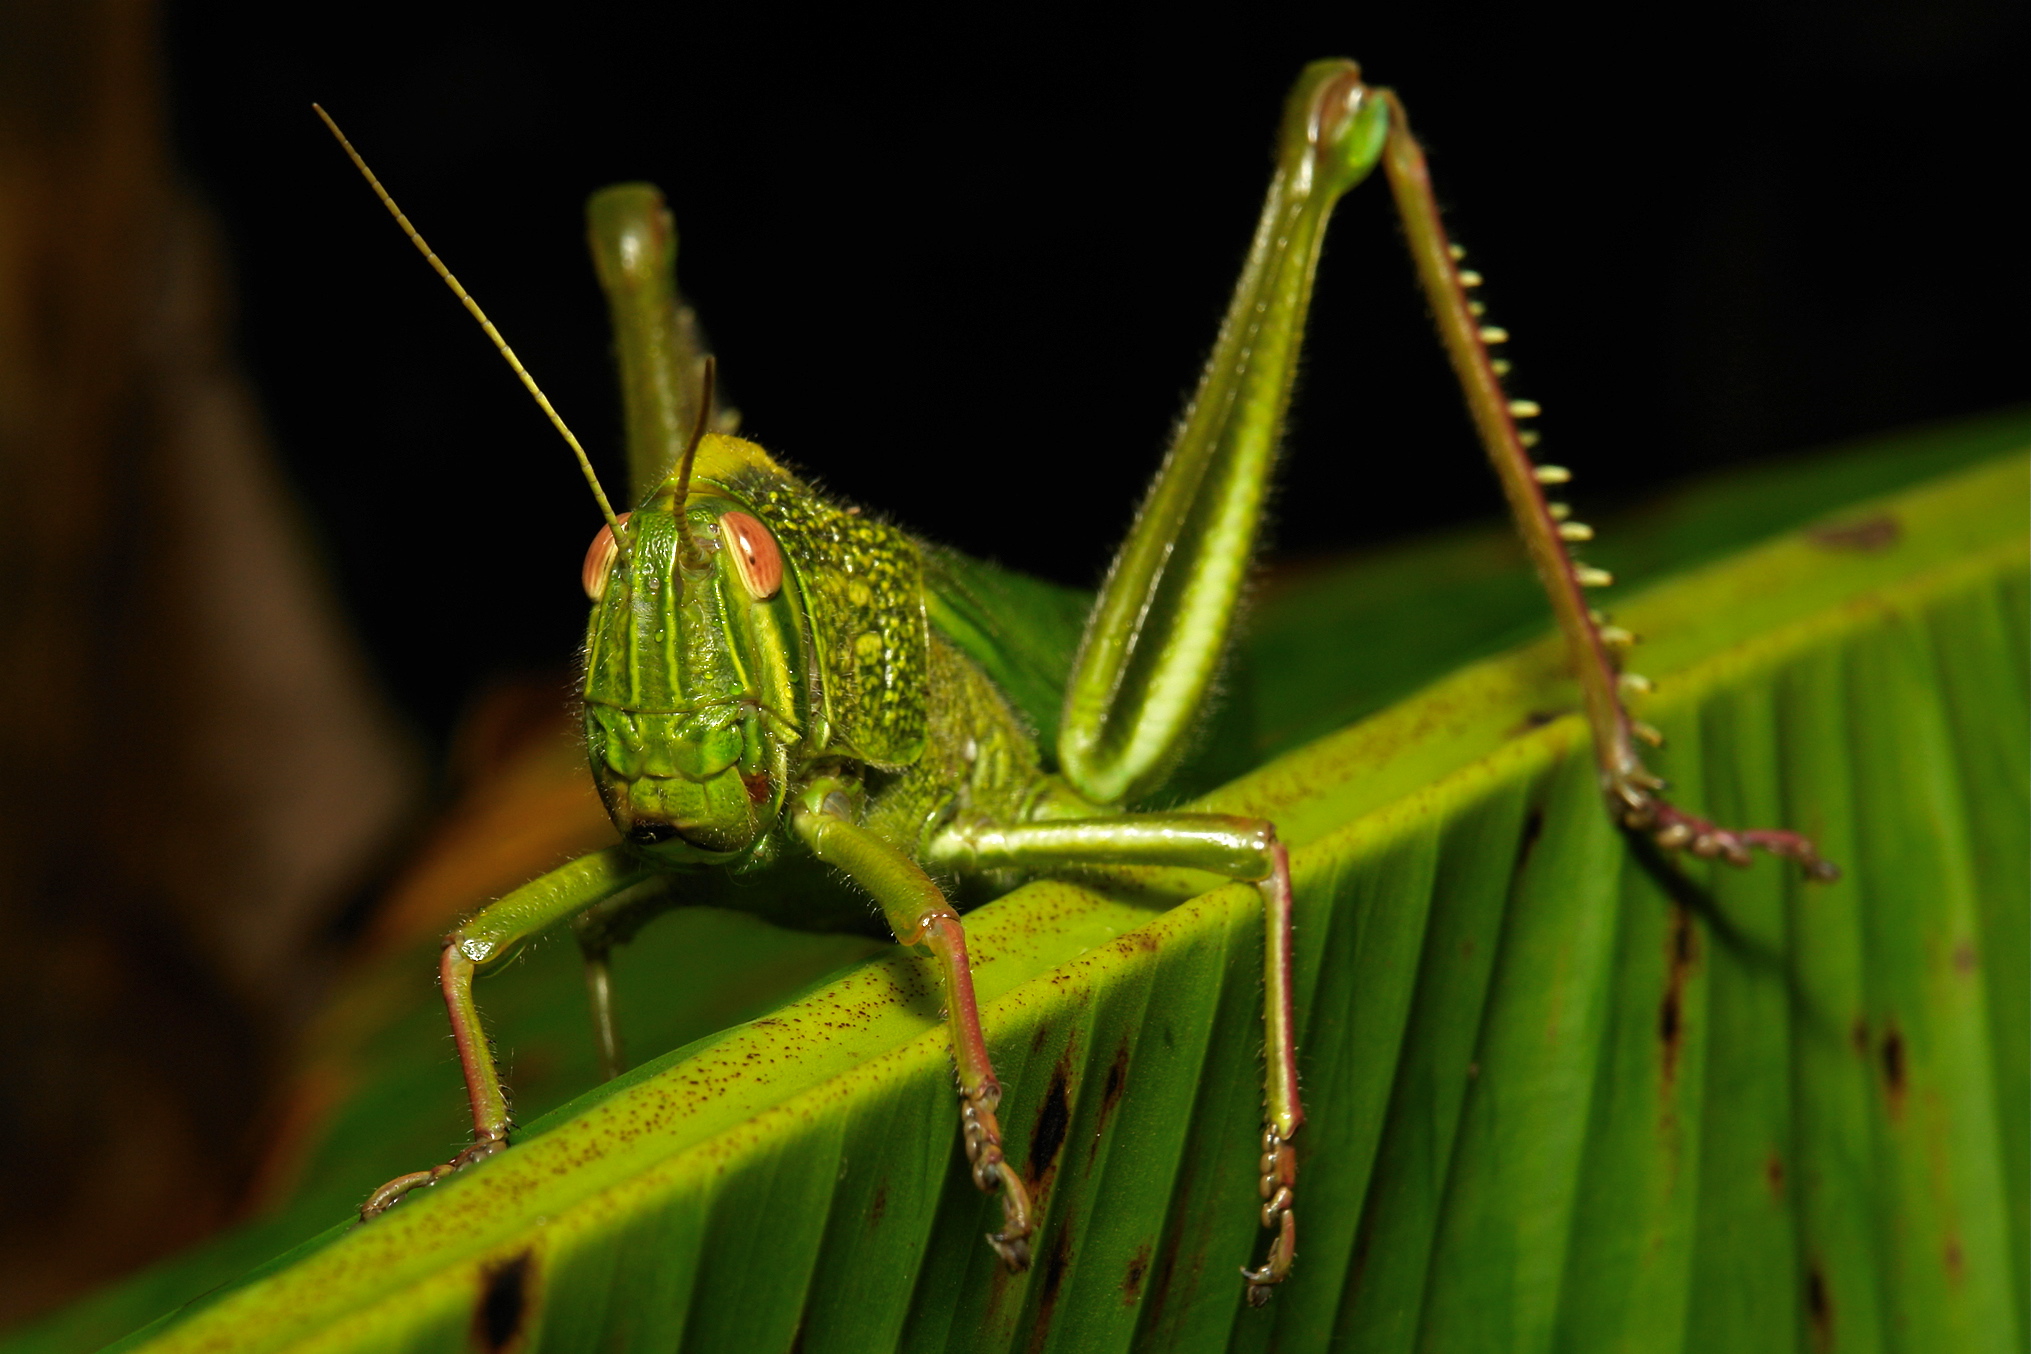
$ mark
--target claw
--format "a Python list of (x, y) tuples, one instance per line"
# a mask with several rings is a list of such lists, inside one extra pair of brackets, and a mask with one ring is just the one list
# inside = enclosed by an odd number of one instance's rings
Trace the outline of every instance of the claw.
[(1028, 1238), (1033, 1229), (1027, 1191), (1020, 1177), (1003, 1161), (998, 1166), (1000, 1188), (1003, 1192), (1004, 1224), (1002, 1231), (986, 1234), (986, 1239), (1010, 1272), (1021, 1272), (1029, 1267), (1032, 1253)]
[(1029, 1194), (1020, 1176), (1008, 1165), (1003, 1152), (999, 1125), (993, 1111), (1000, 1097), (1000, 1086), (991, 1082), (975, 1092), (962, 1092), (962, 1122), (964, 1143), (976, 1186), (984, 1192), (1002, 1191), (1003, 1227), (999, 1232), (986, 1234), (987, 1241), (1010, 1272), (1021, 1272), (1030, 1266), (1029, 1237), (1035, 1231)]
[(1295, 1222), (1293, 1213), (1286, 1211), (1281, 1215), (1278, 1235), (1263, 1266), (1253, 1270), (1243, 1266), (1241, 1271), (1247, 1280), (1247, 1301), (1252, 1308), (1266, 1306), (1273, 1295), (1274, 1287), (1288, 1277), (1294, 1260), (1295, 1244)]
[(413, 1172), (397, 1177), (375, 1190), (359, 1208), (359, 1217), (362, 1222), (367, 1222), (378, 1216), (414, 1189), (436, 1183), (445, 1167), (434, 1167), (427, 1170)]
[(1297, 1169), (1296, 1156), (1289, 1143), (1273, 1128), (1265, 1131), (1262, 1170), (1259, 1190), (1265, 1202), (1261, 1211), (1262, 1226), (1277, 1232), (1264, 1263), (1257, 1270), (1242, 1266), (1241, 1271), (1248, 1282), (1247, 1299), (1252, 1308), (1266, 1305), (1273, 1294), (1274, 1286), (1289, 1276), (1295, 1257), (1294, 1191)]
[(1827, 883), (1840, 878), (1840, 868), (1822, 858), (1809, 838), (1791, 831), (1762, 829), (1740, 830), (1723, 828), (1679, 808), (1634, 785), (1616, 785), (1609, 792), (1628, 807), (1622, 818), (1629, 828), (1650, 833), (1654, 842), (1666, 851), (1686, 850), (1704, 859), (1722, 859), (1735, 866), (1746, 867), (1752, 862), (1754, 849), (1798, 861), (1809, 879)]
[(435, 1185), (442, 1180), (506, 1148), (508, 1144), (504, 1134), (485, 1134), (477, 1141), (461, 1151), (448, 1162), (422, 1171), (408, 1173), (388, 1182), (374, 1191), (359, 1209), (360, 1220), (365, 1223), (377, 1217), (416, 1189)]

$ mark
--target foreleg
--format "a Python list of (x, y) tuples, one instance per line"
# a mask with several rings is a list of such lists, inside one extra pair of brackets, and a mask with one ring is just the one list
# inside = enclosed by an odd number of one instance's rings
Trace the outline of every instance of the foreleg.
[(603, 1081), (618, 1077), (627, 1065), (615, 1010), (611, 974), (611, 954), (614, 947), (628, 943), (643, 925), (675, 904), (666, 890), (654, 890), (646, 898), (640, 888), (627, 888), (586, 908), (573, 917), (573, 929), (582, 955), (594, 1044)]
[(610, 960), (612, 941), (597, 922), (587, 922), (583, 913), (574, 927), (582, 955), (589, 1011), (602, 1080), (612, 1080), (625, 1070), (626, 1062), (613, 1001)]
[(507, 1146), (511, 1122), (507, 1097), (471, 987), (476, 974), (502, 961), (522, 942), (553, 925), (632, 886), (647, 876), (649, 870), (628, 848), (616, 847), (582, 857), (529, 883), (477, 913), (447, 936), (439, 959), (440, 984), (465, 1080), (474, 1124), (474, 1142), (444, 1164), (400, 1176), (377, 1189), (359, 1209), (362, 1221), (374, 1218), (415, 1188), (433, 1184)]

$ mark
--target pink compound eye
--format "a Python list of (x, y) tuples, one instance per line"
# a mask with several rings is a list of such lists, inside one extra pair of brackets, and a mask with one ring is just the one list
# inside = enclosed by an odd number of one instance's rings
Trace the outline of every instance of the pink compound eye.
[(747, 513), (735, 511), (723, 514), (719, 520), (723, 540), (732, 557), (735, 568), (745, 589), (754, 600), (763, 601), (775, 596), (782, 584), (783, 566), (779, 549), (772, 535), (760, 521)]
[[(618, 550), (611, 526), (602, 526), (589, 547), (582, 566), (581, 581), (587, 597), (596, 602), (603, 597), (610, 572)], [(629, 519), (630, 513), (621, 513), (617, 520), (624, 525)]]

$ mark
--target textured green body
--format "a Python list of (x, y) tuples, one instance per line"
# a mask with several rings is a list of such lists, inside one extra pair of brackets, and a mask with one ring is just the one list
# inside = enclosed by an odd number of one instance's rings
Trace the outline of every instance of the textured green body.
[[(1000, 571), (929, 549), (888, 524), (837, 504), (778, 465), (752, 442), (713, 434), (702, 442), (683, 508), (697, 551), (687, 558), (677, 533), (673, 485), (665, 484), (630, 518), (634, 563), (617, 560), (590, 623), (586, 652), (585, 725), (597, 780), (618, 824), (659, 810), (711, 819), (720, 853), (701, 851), (696, 839), (637, 843), (668, 863), (724, 867), (749, 877), (794, 855), (785, 807), (815, 774), (859, 787), (861, 824), (907, 855), (920, 856), (933, 831), (964, 812), (1006, 823), (1022, 821), (1041, 800), (1060, 804), (1065, 791), (1043, 770), (1034, 710), (1014, 706), (996, 680), (1003, 674), (1037, 707), (1061, 686), (1077, 636), (1080, 598), (1020, 580), (1037, 606), (1014, 605)], [(773, 534), (785, 564), (781, 592), (759, 601), (746, 594), (716, 545), (717, 519), (728, 510), (751, 514)], [(711, 888), (711, 900), (812, 929), (861, 928), (873, 920), (863, 903), (843, 906), (799, 886), (794, 905), (769, 888)], [(701, 900), (684, 881), (655, 907)]]

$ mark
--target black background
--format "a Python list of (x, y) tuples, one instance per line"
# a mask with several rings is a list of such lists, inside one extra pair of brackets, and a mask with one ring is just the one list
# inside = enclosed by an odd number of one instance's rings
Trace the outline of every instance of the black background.
[[(239, 290), (242, 347), (341, 593), (402, 709), (434, 741), (490, 676), (563, 665), (581, 635), (578, 561), (598, 521), (567, 454), (469, 320), (405, 244), (308, 111), (324, 102), (506, 333), (617, 484), (618, 430), (602, 304), (583, 248), (582, 201), (603, 183), (649, 178), (668, 192), (682, 233), (680, 280), (705, 317), (748, 434), (839, 491), (924, 534), (1065, 582), (1091, 584), (1119, 536), (1211, 337), (1253, 220), (1282, 93), (1307, 58), (1350, 54), (1408, 101), (1457, 236), (1489, 279), (1490, 318), (1513, 331), (1514, 391), (1544, 403), (1545, 455), (1575, 468), (1582, 512), (1689, 473), (2023, 399), (2021, 238), (2005, 203), (2023, 169), (2011, 150), (2023, 8), (1993, 0), (1893, 0), (1581, 12), (1527, 4), (1101, 9), (798, 10), (715, 4), (556, 6), (525, 16), (482, 5), (352, 3), (328, 8), (187, 2), (166, 17), (178, 154), (222, 220)], [(1324, 263), (1273, 542), (1285, 554), (1369, 543), (1499, 508), (1432, 340), (1379, 183), (1344, 206)]]

